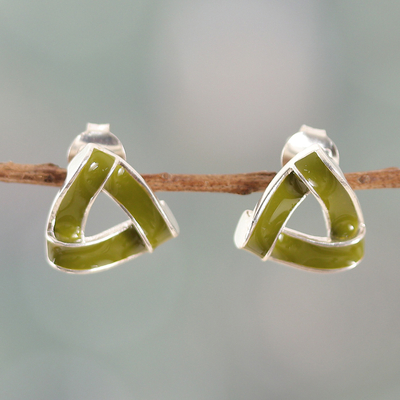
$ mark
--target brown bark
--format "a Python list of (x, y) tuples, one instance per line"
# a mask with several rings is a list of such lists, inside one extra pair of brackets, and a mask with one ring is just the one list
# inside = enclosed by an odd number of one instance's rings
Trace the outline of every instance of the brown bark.
[[(217, 175), (219, 174), (198, 175), (161, 173), (157, 174), (142, 174), (143, 178), (154, 191), (166, 191), (215, 192), (239, 194), (249, 194), (255, 192), (263, 191), (277, 173), (262, 171), (247, 173)], [(18, 164), (11, 162), (0, 163), (0, 181), (12, 183), (25, 183), (52, 186), (62, 186), (66, 176), (66, 170), (50, 163), (33, 165), (29, 164)], [(347, 173), (345, 175), (351, 187), (355, 190), (391, 188), (400, 188), (400, 169), (395, 167), (372, 171)]]

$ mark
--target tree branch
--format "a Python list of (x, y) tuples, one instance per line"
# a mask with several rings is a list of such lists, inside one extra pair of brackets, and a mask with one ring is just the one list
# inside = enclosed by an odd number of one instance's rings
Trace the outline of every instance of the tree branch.
[[(148, 174), (142, 175), (150, 187), (155, 191), (222, 192), (220, 193), (247, 194), (263, 191), (277, 173), (263, 171), (248, 173), (219, 175), (215, 174), (211, 175), (168, 174), (170, 173)], [(0, 181), (12, 183), (25, 183), (50, 186), (62, 186), (66, 176), (66, 170), (53, 164), (18, 164), (11, 162), (0, 163)], [(400, 188), (400, 168), (387, 168), (386, 169), (364, 172), (357, 172), (344, 174), (350, 185), (355, 190), (391, 188)]]

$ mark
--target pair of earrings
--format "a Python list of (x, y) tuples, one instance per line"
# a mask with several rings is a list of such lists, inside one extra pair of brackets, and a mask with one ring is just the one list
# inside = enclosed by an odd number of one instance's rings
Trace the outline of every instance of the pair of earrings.
[[(48, 259), (51, 265), (63, 271), (75, 273), (89, 273), (109, 268), (146, 252), (151, 253), (157, 246), (179, 234), (179, 226), (165, 202), (157, 198), (140, 175), (127, 163), (124, 149), (118, 138), (111, 133), (109, 125), (88, 124), (87, 129), (74, 140), (68, 152), (69, 163), (65, 182), (55, 199), (49, 216), (46, 235)], [(234, 238), (237, 247), (250, 251), (265, 260), (269, 258), (295, 267), (317, 271), (327, 271), (348, 269), (357, 265), (363, 258), (365, 227), (359, 203), (338, 165), (339, 158), (337, 148), (324, 131), (304, 126), (287, 141), (282, 153), (283, 168), (270, 183), (253, 211), (245, 211), (239, 221)], [(97, 235), (86, 237), (84, 230), (90, 208), (101, 190), (110, 196), (128, 214), (129, 220)], [(312, 236), (284, 227), (296, 208), (310, 193), (315, 196), (323, 208), (328, 232), (326, 237)]]

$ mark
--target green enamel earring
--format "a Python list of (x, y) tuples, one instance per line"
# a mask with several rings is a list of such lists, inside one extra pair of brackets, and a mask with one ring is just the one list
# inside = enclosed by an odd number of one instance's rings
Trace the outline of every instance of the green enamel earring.
[[(66, 181), (53, 202), (48, 221), (46, 236), (48, 260), (52, 266), (65, 272), (78, 273), (90, 273), (110, 268), (146, 252), (150, 253), (162, 243), (178, 235), (179, 229), (176, 221), (165, 202), (158, 200), (141, 176), (125, 161), (125, 152), (121, 143), (110, 131), (110, 125), (87, 124), (87, 130), (76, 138), (69, 149), (68, 158), (69, 162)], [(125, 222), (94, 236), (85, 237), (85, 226), (91, 206), (101, 190), (110, 196), (125, 212), (130, 219)]]
[[(282, 152), (282, 163), (283, 167), (270, 183), (253, 211), (248, 210), (243, 213), (236, 229), (234, 240), (237, 247), (247, 250), (265, 260), (270, 259), (295, 267), (315, 271), (335, 271), (353, 268), (361, 261), (364, 251), (365, 224), (357, 197), (347, 182), (338, 165), (339, 159), (337, 148), (323, 130), (302, 126), (299, 132), (289, 138)], [(310, 194), (314, 195), (321, 205), (324, 212), (327, 230), (327, 237), (312, 236), (284, 227), (297, 206)]]

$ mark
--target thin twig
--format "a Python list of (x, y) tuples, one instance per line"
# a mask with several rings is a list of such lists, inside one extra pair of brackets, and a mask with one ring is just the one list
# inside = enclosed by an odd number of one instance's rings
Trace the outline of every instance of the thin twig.
[[(215, 192), (239, 194), (249, 194), (255, 192), (263, 191), (277, 173), (261, 171), (257, 172), (236, 174), (212, 175), (198, 174), (200, 175), (162, 173), (156, 174), (142, 174), (143, 178), (154, 191), (162, 191)], [(18, 164), (11, 162), (0, 163), (0, 181), (12, 183), (25, 183), (50, 186), (62, 186), (66, 176), (66, 170), (53, 164)], [(364, 172), (357, 172), (344, 174), (350, 185), (355, 190), (391, 188), (400, 188), (400, 168), (387, 168), (386, 169)]]

